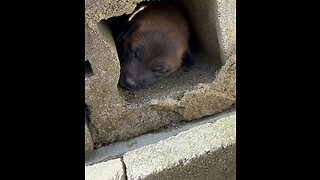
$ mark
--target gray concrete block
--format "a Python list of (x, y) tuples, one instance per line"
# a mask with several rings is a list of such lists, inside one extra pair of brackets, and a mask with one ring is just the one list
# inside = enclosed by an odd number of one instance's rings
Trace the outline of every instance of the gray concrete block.
[(124, 154), (123, 159), (126, 166), (127, 179), (210, 179), (220, 180), (227, 179), (235, 179), (236, 135), (236, 115), (220, 119), (213, 123), (210, 123), (198, 126), (155, 144), (149, 145)]
[[(85, 0), (85, 60), (89, 60), (93, 73), (93, 75), (85, 79), (85, 101), (91, 111), (91, 121), (94, 128), (96, 137), (94, 139), (96, 145), (108, 144), (115, 141), (122, 140), (150, 131), (155, 130), (171, 123), (183, 120), (191, 120), (220, 112), (229, 108), (235, 103), (235, 65), (236, 60), (235, 55), (226, 57), (226, 59), (220, 59), (221, 47), (227, 48), (230, 46), (221, 46), (220, 43), (230, 42), (226, 40), (219, 40), (219, 34), (216, 27), (217, 21), (215, 12), (221, 12), (211, 10), (217, 8), (216, 1), (198, 1), (194, 0), (182, 1), (187, 7), (194, 27), (196, 27), (196, 32), (201, 45), (204, 51), (199, 53), (196, 57), (196, 62), (193, 68), (188, 73), (179, 70), (171, 76), (156, 84), (144, 90), (136, 92), (127, 92), (117, 87), (120, 71), (120, 67), (117, 53), (113, 37), (109, 27), (101, 22), (110, 18), (131, 13), (140, 0), (131, 1), (123, 0)], [(230, 27), (222, 25), (226, 21), (219, 21), (221, 27)], [(223, 28), (228, 32), (229, 28)]]
[(190, 23), (195, 34), (199, 47), (203, 53), (213, 61), (220, 62), (220, 51), (218, 39), (217, 35), (216, 22), (216, 15), (215, 11), (216, 7), (216, 0), (179, 0), (180, 3), (184, 4), (189, 16)]
[(198, 121), (194, 121), (175, 124), (176, 125), (166, 128), (164, 128), (158, 131), (146, 133), (130, 139), (125, 141), (120, 141), (114, 142), (108, 145), (95, 150), (87, 154), (85, 161), (85, 165), (90, 165), (122, 156), (125, 153), (145, 146), (151, 144), (155, 144), (170, 137), (174, 136), (184, 131), (186, 131), (194, 127), (205, 124), (215, 122), (216, 120), (236, 114), (237, 113), (233, 110), (229, 111), (226, 111), (222, 113), (202, 118)]
[(236, 97), (236, 55), (234, 54), (226, 59), (226, 63), (221, 68), (217, 74), (216, 78), (213, 82), (209, 83), (199, 83), (195, 86), (193, 90), (186, 91), (181, 98), (177, 100), (173, 98), (154, 99), (149, 103), (155, 108), (161, 110), (169, 110), (175, 112), (177, 112), (182, 115), (184, 120), (191, 120), (200, 118), (204, 116), (215, 114), (227, 109), (233, 104), (235, 103)]
[(230, 56), (235, 53), (236, 49), (236, 0), (216, 0), (216, 20), (217, 34), (220, 46), (221, 59), (222, 59), (224, 63), (226, 59)]
[(87, 123), (85, 123), (85, 153), (87, 153), (93, 150), (93, 146), (94, 146), (93, 140), (90, 132), (88, 128)]
[(104, 162), (103, 162), (90, 166), (85, 166), (85, 180), (124, 180), (126, 179), (125, 172), (123, 164), (120, 159), (113, 159), (115, 160), (111, 160)]

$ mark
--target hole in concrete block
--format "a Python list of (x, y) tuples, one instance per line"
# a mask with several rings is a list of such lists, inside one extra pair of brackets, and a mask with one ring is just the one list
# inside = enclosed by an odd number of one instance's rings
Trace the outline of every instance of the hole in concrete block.
[[(218, 42), (215, 29), (215, 18), (210, 14), (213, 14), (213, 2), (208, 2), (203, 0), (199, 1), (195, 0), (186, 0), (182, 1), (176, 0), (178, 1), (166, 1), (169, 2), (174, 2), (180, 5), (183, 11), (186, 15), (187, 20), (189, 21), (191, 32), (191, 48), (194, 53), (193, 56), (195, 63), (188, 72), (184, 72), (182, 68), (179, 69), (175, 72), (167, 77), (144, 89), (137, 91), (129, 92), (121, 88), (118, 88), (120, 92), (124, 97), (124, 100), (129, 102), (138, 104), (143, 103), (155, 98), (161, 99), (164, 97), (170, 97), (177, 100), (180, 100), (184, 93), (195, 88), (198, 83), (210, 83), (214, 81), (216, 73), (220, 69), (222, 64), (220, 58)], [(105, 20), (101, 20), (98, 25), (103, 26), (111, 30), (114, 42), (116, 42), (117, 38), (130, 15), (124, 14), (122, 16), (109, 18)], [(136, 9), (138, 9), (144, 1), (136, 5)]]
[(85, 79), (86, 79), (94, 75), (93, 70), (92, 70), (90, 62), (87, 60), (85, 62)]

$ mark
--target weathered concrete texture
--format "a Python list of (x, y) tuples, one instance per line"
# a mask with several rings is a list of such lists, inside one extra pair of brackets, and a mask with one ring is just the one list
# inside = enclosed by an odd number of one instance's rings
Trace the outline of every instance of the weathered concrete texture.
[(196, 158), (189, 160), (187, 163), (186, 160), (182, 160), (173, 168), (165, 169), (162, 171), (151, 175), (142, 179), (164, 180), (162, 179), (175, 180), (197, 180), (201, 179), (208, 180), (236, 180), (236, 145), (230, 145), (224, 148), (221, 148), (213, 152), (208, 152), (204, 155), (201, 155)]
[(134, 136), (138, 135), (142, 132), (146, 132), (151, 130), (155, 130), (163, 126), (175, 121), (182, 119), (180, 115), (176, 113), (168, 111), (154, 110), (149, 107), (137, 107), (129, 105), (125, 106), (116, 104), (108, 107), (103, 108), (108, 109), (106, 112), (102, 112), (95, 109), (93, 109), (102, 114), (100, 117), (93, 113), (93, 120), (96, 129), (99, 134), (95, 142), (112, 142), (116, 140), (120, 140), (127, 139)]
[(127, 179), (205, 179), (224, 180), (235, 179), (236, 165), (236, 115), (217, 120), (216, 122), (198, 126), (156, 144), (149, 145), (124, 154), (123, 159), (126, 166)]
[[(118, 78), (120, 70), (119, 63), (117, 57), (115, 45), (112, 39), (111, 33), (109, 29), (104, 29), (104, 31), (95, 31), (90, 29), (86, 25), (85, 38), (86, 42), (85, 51), (85, 59), (91, 63), (91, 67), (93, 71), (94, 75), (89, 78), (85, 81), (85, 94), (86, 100), (91, 101), (95, 101), (98, 103), (105, 104), (105, 102), (110, 102), (119, 103), (121, 100), (118, 94), (117, 87)], [(102, 36), (101, 34), (105, 34), (107, 36)], [(88, 104), (90, 109), (90, 104)]]
[(123, 164), (120, 159), (113, 159), (115, 160), (111, 160), (104, 162), (103, 162), (90, 166), (85, 166), (85, 180), (124, 180), (126, 179), (125, 172)]
[(167, 128), (163, 128), (159, 131), (151, 132), (132, 138), (126, 141), (122, 141), (114, 142), (111, 144), (94, 150), (86, 155), (85, 161), (85, 165), (90, 165), (119, 157), (125, 153), (145, 146), (150, 144), (154, 144), (183, 132), (200, 125), (211, 123), (215, 122), (216, 120), (236, 114), (234, 106), (234, 109), (230, 111), (225, 111), (217, 115), (213, 115), (202, 118), (198, 121), (185, 122), (181, 123), (174, 124), (173, 126)]
[(154, 99), (149, 104), (158, 109), (175, 111), (182, 115), (185, 120), (190, 120), (217, 113), (227, 109), (235, 102), (236, 98), (236, 59), (236, 55), (234, 54), (226, 60), (226, 64), (222, 67), (213, 83), (199, 83), (194, 90), (189, 91), (184, 94), (180, 101), (168, 98), (160, 100)]
[(215, 0), (178, 0), (180, 3), (184, 4), (189, 16), (190, 23), (200, 47), (197, 48), (203, 50), (206, 55), (215, 61), (220, 61), (220, 52), (218, 39), (217, 35), (216, 24), (216, 14), (214, 13), (216, 9), (216, 5)]
[(236, 50), (236, 0), (216, 0), (216, 13), (217, 33), (220, 46), (221, 60), (225, 61), (227, 57), (231, 56)]
[(89, 130), (86, 123), (85, 124), (85, 153), (89, 152), (93, 150), (93, 144), (94, 146), (93, 140), (92, 138)]
[(97, 22), (98, 22), (103, 19), (107, 19), (111, 17), (123, 15), (121, 14), (130, 14), (134, 9), (137, 3), (141, 2), (143, 0), (85, 0), (85, 20), (89, 27), (93, 29), (96, 27)]
[[(123, 0), (85, 0), (85, 60), (89, 60), (94, 75), (89, 77), (85, 81), (85, 101), (91, 112), (90, 120), (95, 130), (95, 145), (110, 143), (114, 141), (126, 139), (143, 133), (157, 129), (170, 123), (186, 119), (190, 120), (217, 113), (229, 108), (231, 105), (235, 104), (235, 75), (236, 57), (232, 50), (227, 51), (230, 47), (234, 47), (231, 40), (234, 35), (228, 35), (228, 33), (236, 33), (231, 28), (234, 22), (229, 20), (221, 20), (224, 18), (232, 19), (233, 13), (227, 13), (232, 6), (224, 3), (217, 4), (217, 0), (207, 1), (187, 0), (181, 1), (187, 8), (189, 12), (193, 26), (196, 27), (196, 35), (204, 48), (205, 52), (200, 54), (193, 68), (187, 73), (180, 70), (175, 73), (170, 77), (142, 91), (128, 93), (122, 90), (117, 87), (120, 71), (120, 67), (117, 52), (110, 28), (102, 23), (101, 20), (106, 20), (111, 17), (131, 13), (140, 0), (133, 1)], [(222, 50), (227, 53), (220, 59)], [(222, 67), (216, 63), (224, 62)], [(219, 11), (220, 16), (216, 17)]]
[(220, 60), (223, 63), (225, 63), (227, 58), (232, 55), (235, 51), (236, 37), (236, 1), (234, 0), (177, 0), (185, 6), (188, 12), (190, 21), (194, 32), (200, 46), (202, 47), (198, 47), (203, 50), (206, 55), (216, 61)]

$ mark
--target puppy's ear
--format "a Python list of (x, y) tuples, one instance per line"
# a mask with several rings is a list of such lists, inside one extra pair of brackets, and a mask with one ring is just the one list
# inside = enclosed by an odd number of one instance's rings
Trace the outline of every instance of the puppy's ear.
[(128, 21), (125, 25), (122, 31), (119, 36), (118, 35), (117, 41), (120, 41), (125, 39), (133, 32), (139, 27), (139, 23), (136, 21)]

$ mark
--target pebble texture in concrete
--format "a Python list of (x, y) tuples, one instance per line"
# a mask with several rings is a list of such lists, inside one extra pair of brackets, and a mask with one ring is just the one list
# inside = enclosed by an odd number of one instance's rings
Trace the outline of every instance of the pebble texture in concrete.
[(221, 59), (224, 60), (226, 59), (234, 53), (236, 52), (236, 1), (234, 0), (216, 0), (216, 18), (218, 38), (220, 46)]
[(123, 159), (126, 165), (127, 177), (129, 179), (214, 179), (219, 180), (228, 179), (235, 179), (236, 135), (236, 115), (220, 119), (216, 122), (198, 126), (156, 144), (149, 145), (124, 154)]
[(123, 164), (120, 159), (113, 159), (115, 160), (111, 160), (104, 162), (103, 162), (90, 166), (85, 166), (85, 180), (125, 180), (125, 173)]
[(120, 156), (125, 153), (142, 147), (150, 144), (154, 144), (185, 131), (197, 126), (209, 123), (212, 123), (219, 119), (230, 116), (234, 115), (236, 113), (234, 109), (215, 115), (210, 116), (208, 117), (202, 118), (198, 121), (193, 121), (186, 123), (181, 123), (177, 124), (172, 127), (162, 129), (158, 131), (145, 134), (132, 138), (126, 141), (121, 141), (115, 142), (107, 146), (102, 147), (91, 152), (86, 154), (85, 165), (89, 165), (115, 158)]
[(90, 132), (88, 128), (87, 123), (85, 123), (85, 153), (89, 152), (93, 150), (93, 140), (91, 136)]

